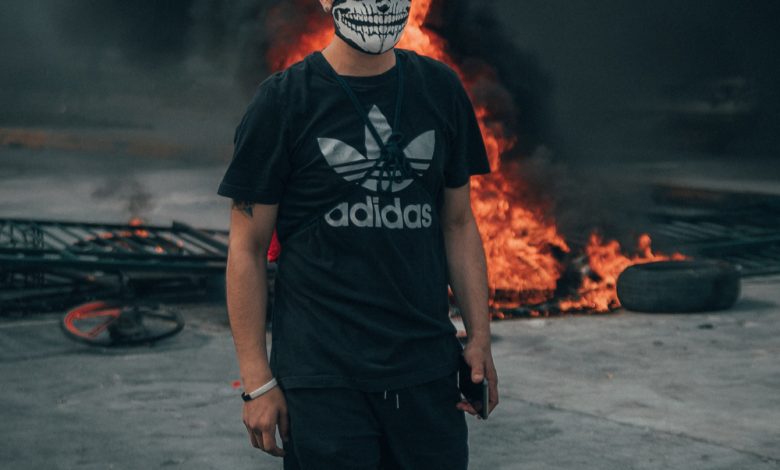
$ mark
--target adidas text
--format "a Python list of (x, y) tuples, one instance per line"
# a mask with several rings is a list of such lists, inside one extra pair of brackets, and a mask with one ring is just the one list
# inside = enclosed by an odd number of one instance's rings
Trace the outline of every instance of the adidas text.
[(340, 204), (324, 216), (326, 221), (332, 227), (347, 227), (351, 225), (356, 227), (367, 228), (410, 229), (429, 228), (432, 224), (432, 208), (430, 204), (413, 204), (402, 207), (400, 198), (395, 198), (393, 205), (380, 206), (378, 197), (367, 196), (364, 203), (356, 203), (351, 206), (346, 202)]

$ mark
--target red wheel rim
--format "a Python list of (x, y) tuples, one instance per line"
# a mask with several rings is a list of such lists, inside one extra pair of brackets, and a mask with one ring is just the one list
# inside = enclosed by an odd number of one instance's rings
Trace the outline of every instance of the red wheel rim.
[[(77, 337), (92, 341), (108, 328), (108, 326), (118, 318), (121, 312), (121, 308), (109, 303), (102, 301), (97, 301), (83, 304), (68, 312), (63, 320), (63, 324), (67, 331)], [(86, 330), (79, 328), (79, 322), (89, 323), (89, 329)]]
[(65, 334), (72, 339), (94, 346), (104, 347), (149, 344), (171, 336), (182, 330), (184, 326), (184, 318), (173, 309), (143, 303), (139, 304), (129, 304), (114, 300), (94, 301), (80, 305), (67, 312), (60, 324)]

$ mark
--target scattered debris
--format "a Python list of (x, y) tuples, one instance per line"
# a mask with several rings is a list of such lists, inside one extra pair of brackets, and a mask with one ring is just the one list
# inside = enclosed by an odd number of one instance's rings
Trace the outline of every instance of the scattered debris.
[(0, 315), (54, 311), (69, 307), (79, 302), (100, 298), (130, 298), (137, 296), (150, 297), (209, 291), (215, 277), (223, 276), (226, 265), (228, 232), (195, 228), (176, 221), (169, 227), (144, 225), (137, 219), (125, 225), (26, 219), (0, 219)]

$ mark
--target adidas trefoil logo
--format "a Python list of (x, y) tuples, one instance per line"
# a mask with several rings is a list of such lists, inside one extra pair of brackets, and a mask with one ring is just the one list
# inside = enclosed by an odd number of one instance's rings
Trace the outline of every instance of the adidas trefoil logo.
[[(377, 192), (379, 187), (382, 163), (375, 162), (380, 156), (380, 147), (366, 125), (365, 134), (365, 144), (367, 152), (365, 156), (349, 144), (337, 139), (327, 138), (318, 138), (319, 147), (328, 164), (347, 181), (357, 181), (364, 177), (373, 166), (377, 165), (363, 182), (362, 186), (370, 191)], [(435, 145), (435, 131), (431, 130), (421, 134), (411, 142), (404, 150), (404, 154), (417, 177), (421, 176), (430, 167), (434, 153)], [(392, 133), (392, 129), (387, 119), (375, 104), (369, 112), (369, 118), (382, 140), (386, 142)], [(406, 188), (414, 181), (411, 177), (398, 183), (386, 181), (381, 182), (383, 189), (392, 183), (391, 192), (398, 192)], [(400, 176), (398, 171), (395, 176)]]

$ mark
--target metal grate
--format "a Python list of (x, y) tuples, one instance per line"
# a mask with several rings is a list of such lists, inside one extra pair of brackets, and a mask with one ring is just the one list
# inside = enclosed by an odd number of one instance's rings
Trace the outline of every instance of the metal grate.
[(668, 186), (658, 186), (653, 195), (658, 206), (649, 212), (653, 225), (651, 231), (659, 246), (671, 248), (698, 257), (724, 260), (740, 266), (743, 277), (780, 273), (780, 197), (770, 195), (735, 193), (691, 189)]
[(223, 274), (226, 267), (228, 244), (228, 231), (198, 229), (176, 221), (169, 227), (142, 225), (127, 225), (47, 220), (19, 219), (0, 219), (0, 314), (39, 311), (49, 311), (69, 306), (76, 302), (109, 296), (130, 297), (137, 294), (143, 297), (158, 296), (175, 296), (179, 298), (199, 292), (208, 293), (214, 276)]
[(181, 222), (174, 222), (171, 227), (70, 222), (62, 221), (22, 219), (0, 219), (0, 265), (4, 268), (75, 268), (79, 269), (192, 271), (199, 272), (224, 270), (227, 253), (228, 231), (197, 229)]

